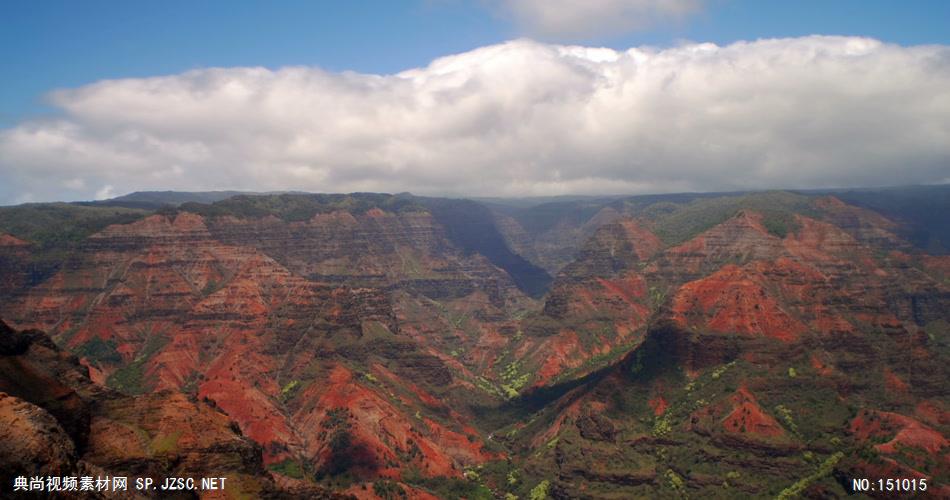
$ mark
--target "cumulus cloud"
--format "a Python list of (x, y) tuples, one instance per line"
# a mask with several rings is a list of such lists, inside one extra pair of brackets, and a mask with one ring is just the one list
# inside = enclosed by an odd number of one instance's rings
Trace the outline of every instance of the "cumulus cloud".
[(508, 14), (525, 30), (531, 35), (544, 38), (571, 39), (612, 35), (645, 28), (659, 22), (680, 18), (700, 10), (703, 0), (499, 0), (496, 4), (502, 11)]
[(950, 48), (943, 46), (901, 47), (863, 38), (808, 37), (735, 43), (731, 45), (695, 44), (660, 50), (641, 48), (620, 51), (517, 40), (438, 59), (427, 66), (391, 75), (336, 73), (308, 67), (203, 69), (164, 77), (104, 81), (53, 93), (50, 101), (61, 110), (58, 118), (31, 121), (0, 131), (0, 201), (82, 199), (145, 189), (207, 190), (212, 189), (411, 192), (452, 195), (511, 195), (590, 194), (877, 185), (938, 182), (950, 176)]

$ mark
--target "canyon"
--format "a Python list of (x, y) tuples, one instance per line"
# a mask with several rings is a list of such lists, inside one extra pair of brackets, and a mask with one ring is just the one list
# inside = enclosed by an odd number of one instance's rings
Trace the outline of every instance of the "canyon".
[[(950, 390), (950, 258), (940, 245), (941, 227), (923, 226), (884, 209), (862, 206), (863, 194), (777, 192), (568, 199), (531, 205), (397, 195), (233, 194), (211, 201), (117, 199), (111, 202), (0, 207), (0, 415), (5, 431), (0, 460), (5, 489), (13, 476), (42, 474), (225, 475), (234, 479), (226, 496), (360, 498), (568, 498), (845, 496), (854, 477), (928, 478), (932, 497), (950, 496)], [(945, 205), (950, 190), (929, 193)]]

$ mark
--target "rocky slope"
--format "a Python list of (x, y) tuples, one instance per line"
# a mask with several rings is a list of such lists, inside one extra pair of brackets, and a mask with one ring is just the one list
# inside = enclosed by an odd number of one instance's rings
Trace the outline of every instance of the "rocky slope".
[[(893, 233), (894, 224), (872, 213), (825, 198), (815, 199), (813, 217), (791, 213), (789, 230), (781, 235), (768, 229), (764, 215), (746, 209), (683, 243), (656, 251), (656, 237), (633, 230), (620, 240), (617, 225), (601, 227), (588, 249), (558, 277), (543, 313), (557, 318), (577, 303), (591, 304), (590, 293), (606, 301), (612, 296), (602, 276), (624, 277), (625, 282), (638, 282), (641, 298), (654, 291), (654, 303), (641, 299), (642, 310), (650, 311), (632, 347), (624, 347), (623, 360), (599, 371), (591, 365), (580, 382), (533, 416), (526, 427), (509, 427), (510, 443), (529, 457), (525, 469), (547, 476), (555, 498), (648, 497), (660, 492), (697, 494), (704, 497), (771, 496), (803, 492), (815, 496), (841, 495), (850, 487), (849, 478), (887, 474), (930, 479), (932, 497), (947, 494), (948, 458), (947, 344), (950, 298), (945, 280), (933, 273), (933, 258), (905, 253), (909, 246)], [(614, 312), (614, 327), (644, 314), (627, 304)], [(557, 290), (578, 282), (577, 268), (600, 280), (561, 295)], [(578, 349), (575, 360), (593, 359)], [(592, 345), (607, 345), (595, 336)], [(637, 245), (651, 250), (637, 253)]]
[(0, 233), (0, 269), (4, 270), (0, 280), (0, 300), (5, 300), (27, 287), (30, 278), (27, 263), (29, 259), (29, 243), (25, 241), (8, 234)]
[[(79, 366), (50, 375), (51, 384), (8, 390), (2, 404), (31, 439), (7, 448), (7, 457), (22, 456), (21, 450), (55, 450), (35, 458), (36, 467), (133, 467), (164, 472), (155, 450), (189, 450), (174, 462), (190, 472), (199, 462), (247, 476), (248, 491), (325, 488), (363, 498), (532, 496), (620, 498), (686, 494), (707, 497), (846, 494), (847, 478), (887, 473), (931, 479), (937, 495), (948, 476), (947, 358), (950, 297), (946, 257), (925, 255), (904, 240), (900, 223), (831, 197), (766, 193), (749, 195), (647, 197), (586, 204), (583, 213), (568, 218), (561, 206), (526, 214), (491, 212), (475, 202), (381, 195), (293, 195), (239, 196), (210, 204), (186, 203), (110, 224), (89, 222), (90, 233), (60, 248), (5, 235), (0, 257), (5, 269), (0, 314), (19, 328), (41, 328), (78, 359)], [(175, 427), (226, 428), (244, 436), (175, 434)], [(233, 454), (208, 460), (201, 454), (220, 447)], [(10, 385), (25, 366), (11, 363), (6, 372)], [(233, 440), (260, 445), (259, 460)], [(67, 382), (87, 370), (93, 382)], [(552, 283), (532, 261), (556, 275)]]
[(224, 414), (204, 403), (192, 400), (179, 392), (157, 392), (132, 398), (93, 383), (76, 357), (60, 351), (44, 333), (34, 330), (16, 332), (0, 321), (0, 433), (3, 445), (0, 449), (0, 480), (7, 492), (14, 477), (52, 476), (201, 477), (227, 477), (225, 490), (203, 492), (202, 497), (215, 498), (250, 496), (273, 498), (288, 498), (303, 494), (332, 498), (334, 494), (314, 486), (298, 489), (280, 489), (263, 467), (261, 447), (239, 433), (235, 424)]
[(297, 222), (268, 217), (205, 216), (186, 211), (151, 215), (133, 223), (109, 226), (85, 239), (63, 267), (45, 281), (4, 304), (4, 314), (20, 327), (42, 328), (80, 357), (98, 382), (132, 394), (173, 391), (211, 402), (231, 417), (245, 435), (263, 446), (265, 465), (291, 479), (320, 477), (337, 487), (375, 478), (398, 478), (411, 469), (423, 477), (461, 477), (464, 468), (497, 456), (483, 449), (481, 436), (450, 403), (468, 398), (475, 389), (471, 368), (483, 362), (473, 357), (452, 356), (448, 351), (483, 342), (481, 336), (424, 341), (426, 331), (447, 325), (441, 335), (507, 321), (508, 311), (531, 303), (506, 274), (482, 256), (457, 250), (431, 215), (418, 211), (398, 215), (373, 207), (361, 212), (332, 211)]

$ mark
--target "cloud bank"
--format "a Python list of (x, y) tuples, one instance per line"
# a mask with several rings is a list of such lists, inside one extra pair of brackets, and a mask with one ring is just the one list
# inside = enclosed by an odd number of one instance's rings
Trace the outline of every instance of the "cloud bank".
[(561, 39), (576, 39), (589, 37), (608, 36), (646, 28), (656, 23), (680, 18), (698, 11), (702, 6), (704, 0), (499, 0), (498, 7), (513, 18), (523, 30), (535, 37)]
[(336, 73), (308, 67), (203, 69), (170, 76), (105, 81), (53, 93), (49, 99), (61, 112), (57, 118), (31, 121), (0, 131), (0, 201), (7, 203), (37, 200), (86, 199), (145, 189), (209, 190), (213, 189), (410, 192), (451, 195), (513, 195), (590, 194), (882, 185), (950, 181), (950, 48), (942, 46), (901, 47), (863, 38), (809, 37), (724, 45), (696, 44), (661, 50), (635, 48), (626, 51), (555, 45), (519, 40), (438, 59), (427, 66), (392, 75)]

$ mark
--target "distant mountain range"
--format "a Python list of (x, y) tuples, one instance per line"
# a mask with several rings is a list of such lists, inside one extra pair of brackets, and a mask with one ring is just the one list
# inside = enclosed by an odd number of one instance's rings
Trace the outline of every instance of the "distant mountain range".
[[(848, 203), (870, 209), (901, 222), (902, 236), (915, 245), (935, 254), (947, 254), (950, 250), (950, 224), (943, 215), (950, 212), (950, 185), (934, 185), (849, 189), (830, 189), (789, 191), (807, 195), (833, 195)], [(499, 214), (514, 217), (530, 231), (549, 226), (563, 219), (572, 217), (583, 222), (605, 206), (621, 203), (654, 203), (663, 201), (682, 203), (703, 198), (748, 195), (756, 192), (731, 192), (727, 193), (690, 193), (624, 196), (558, 196), (513, 198), (487, 197), (470, 199)], [(189, 192), (175, 191), (141, 191), (105, 200), (71, 203), (75, 205), (153, 210), (167, 206), (176, 207), (186, 203), (210, 204), (240, 195), (307, 194), (300, 192), (266, 192), (222, 191)]]
[(190, 202), (199, 203), (212, 203), (230, 198), (239, 195), (260, 195), (269, 193), (261, 193), (238, 191), (218, 191), (196, 192), (168, 191), (141, 191), (105, 200), (89, 202), (81, 202), (81, 204), (92, 206), (121, 206), (131, 208), (157, 208), (168, 205), (175, 206)]

